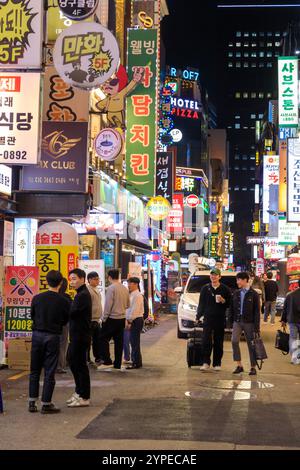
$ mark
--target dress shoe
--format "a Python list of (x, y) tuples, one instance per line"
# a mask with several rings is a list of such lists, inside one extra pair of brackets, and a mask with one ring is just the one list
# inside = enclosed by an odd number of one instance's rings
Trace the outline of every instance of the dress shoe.
[(61, 411), (58, 407), (57, 409), (53, 403), (52, 403), (48, 405), (43, 405), (41, 411), (42, 414), (55, 414), (60, 412)]
[(249, 374), (249, 376), (256, 375), (257, 375), (256, 369), (255, 368), (251, 368)]
[(38, 410), (37, 405), (36, 407), (36, 402), (34, 401), (30, 401), (29, 404), (28, 411), (32, 413), (35, 412), (39, 411)]
[(234, 369), (233, 374), (238, 374), (244, 372), (244, 371), (243, 367), (239, 366), (237, 366), (235, 370)]

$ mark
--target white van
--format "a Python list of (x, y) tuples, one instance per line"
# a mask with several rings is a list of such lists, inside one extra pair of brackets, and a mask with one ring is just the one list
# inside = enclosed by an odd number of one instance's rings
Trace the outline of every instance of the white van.
[[(177, 315), (178, 323), (178, 327), (177, 334), (178, 338), (187, 338), (189, 333), (193, 330), (195, 324), (197, 309), (199, 303), (200, 291), (204, 285), (210, 283), (210, 271), (199, 270), (190, 275), (179, 302)], [(232, 293), (237, 288), (236, 279), (236, 272), (224, 271), (223, 270), (221, 282), (231, 289)], [(175, 291), (179, 293), (182, 288), (176, 288)], [(227, 324), (225, 331), (231, 331)]]

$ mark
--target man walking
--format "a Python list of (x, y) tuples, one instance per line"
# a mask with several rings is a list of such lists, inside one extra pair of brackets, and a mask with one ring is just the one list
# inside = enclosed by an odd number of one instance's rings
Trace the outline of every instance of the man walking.
[[(300, 319), (300, 289), (299, 287), (293, 291), (288, 293), (285, 300), (281, 320), (282, 325), (285, 329), (287, 322), (289, 326), (289, 350), (291, 357), (291, 363), (295, 364), (299, 364), (298, 351), (299, 351)], [(298, 285), (300, 286), (300, 280)]]
[(114, 341), (115, 356), (114, 365), (114, 369), (121, 370), (123, 347), (123, 338), (125, 323), (126, 310), (130, 305), (128, 290), (119, 282), (119, 273), (118, 269), (113, 269), (108, 272), (108, 279), (111, 285), (107, 289), (103, 316), (102, 321), (102, 328), (100, 334), (100, 344), (101, 358), (103, 358), (103, 364), (102, 364), (96, 368), (100, 371), (112, 365), (109, 348), (109, 342), (112, 337)]
[(249, 275), (245, 272), (241, 272), (236, 275), (237, 283), (239, 289), (234, 292), (230, 309), (230, 322), (233, 327), (232, 338), (233, 356), (233, 360), (237, 362), (237, 366), (233, 373), (234, 374), (238, 374), (244, 372), (241, 360), (241, 354), (239, 344), (242, 332), (244, 332), (248, 347), (250, 359), (251, 367), (249, 375), (256, 375), (256, 362), (253, 351), (252, 343), (255, 333), (259, 335), (260, 327), (260, 302), (258, 293), (249, 286)]
[(71, 371), (74, 377), (75, 385), (75, 392), (67, 402), (69, 407), (81, 407), (90, 405), (90, 377), (87, 362), (87, 356), (91, 341), (91, 328), (92, 302), (90, 294), (85, 283), (86, 276), (85, 271), (77, 268), (69, 272), (70, 286), (76, 289), (77, 293), (71, 305), (70, 320), (70, 342), (68, 352), (68, 359)]
[(213, 349), (213, 367), (215, 371), (219, 371), (221, 367), (221, 362), (223, 355), (223, 351), (224, 333), (226, 320), (225, 316), (226, 310), (230, 305), (231, 293), (228, 287), (221, 283), (221, 271), (215, 268), (210, 271), (210, 277), (211, 283), (204, 285), (201, 290), (196, 319), (198, 320), (204, 315), (203, 330), (203, 350), (204, 354), (203, 363), (199, 370), (205, 371), (210, 368), (211, 360), (210, 356)]
[[(90, 272), (87, 277), (88, 283), (87, 287), (91, 296), (92, 304), (92, 313), (91, 332), (91, 336), (93, 353), (95, 360), (95, 364), (100, 363), (100, 338), (99, 340), (100, 332), (100, 327), (99, 323), (103, 313), (102, 306), (101, 295), (97, 287), (98, 287), (100, 282), (98, 272)], [(88, 357), (88, 362), (91, 363), (90, 356), (90, 348), (89, 346)]]
[(143, 329), (144, 321), (143, 317), (144, 313), (144, 298), (139, 289), (140, 279), (136, 277), (132, 277), (128, 279), (128, 287), (130, 295), (130, 307), (126, 311), (126, 327), (130, 332), (130, 337), (131, 351), (132, 365), (125, 368), (128, 369), (138, 369), (142, 367), (142, 358), (140, 346), (140, 337), (142, 329)]
[(265, 288), (265, 297), (264, 318), (264, 322), (267, 322), (269, 314), (271, 314), (271, 324), (275, 324), (276, 308), (276, 302), (278, 291), (278, 286), (275, 280), (272, 279), (273, 276), (272, 273), (271, 271), (267, 272), (267, 279), (264, 284)]
[(42, 404), (41, 413), (46, 414), (51, 414), (61, 412), (52, 402), (52, 396), (55, 385), (55, 372), (57, 368), (60, 348), (60, 339), (63, 327), (69, 320), (69, 302), (58, 293), (63, 280), (62, 274), (58, 271), (51, 270), (47, 274), (46, 279), (49, 287), (48, 291), (37, 295), (33, 297), (31, 307), (31, 316), (33, 323), (32, 343), (30, 373), (29, 388), (29, 412), (38, 412), (36, 404), (39, 396), (39, 382), (42, 369), (44, 367), (44, 382), (42, 396)]

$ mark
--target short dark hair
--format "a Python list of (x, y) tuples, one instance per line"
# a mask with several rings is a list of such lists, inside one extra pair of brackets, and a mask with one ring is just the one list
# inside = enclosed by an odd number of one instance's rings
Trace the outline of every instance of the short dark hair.
[(270, 271), (268, 271), (267, 273), (267, 277), (270, 281), (273, 277), (273, 273)]
[(60, 271), (54, 270), (52, 270), (47, 273), (46, 278), (47, 282), (50, 287), (55, 288), (59, 286), (63, 279), (63, 277)]
[(74, 274), (75, 274), (78, 278), (83, 279), (85, 280), (86, 278), (86, 274), (84, 270), (77, 268), (74, 269), (69, 272), (69, 275)]
[(118, 280), (119, 278), (119, 270), (117, 269), (111, 269), (113, 270), (109, 270), (108, 273), (108, 277), (110, 277), (114, 280)]
[(237, 279), (247, 280), (248, 283), (249, 280), (249, 274), (246, 272), (239, 272), (236, 276)]
[(140, 283), (140, 279), (137, 277), (131, 277), (126, 281), (129, 283), (133, 283), (139, 285)]
[(88, 281), (95, 278), (99, 278), (99, 274), (97, 272), (93, 271), (89, 273), (88, 272), (87, 279)]

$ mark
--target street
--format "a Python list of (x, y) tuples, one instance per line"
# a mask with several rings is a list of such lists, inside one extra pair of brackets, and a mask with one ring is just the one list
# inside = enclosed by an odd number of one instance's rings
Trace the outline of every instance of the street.
[(238, 377), (232, 375), (233, 366), (230, 340), (225, 340), (222, 372), (200, 372), (199, 367), (189, 369), (186, 364), (186, 341), (177, 339), (176, 334), (177, 327), (175, 315), (168, 315), (161, 318), (159, 325), (142, 335), (143, 369), (120, 372), (98, 372), (91, 367), (92, 401), (90, 408), (69, 409), (65, 403), (73, 392), (73, 379), (70, 372), (65, 375), (58, 375), (53, 402), (63, 410), (57, 415), (30, 414), (27, 410), (28, 373), (9, 370), (0, 371), (0, 376), (5, 412), (0, 417), (0, 450), (26, 449), (121, 450), (157, 450), (161, 449), (188, 450), (296, 449), (300, 449), (300, 411), (299, 402), (300, 366), (290, 364), (289, 358), (274, 348), (275, 333), (279, 325), (277, 316), (275, 326), (262, 324), (262, 334), (269, 357), (256, 377), (248, 377), (249, 364), (246, 343), (242, 340), (241, 347), (245, 373)]

